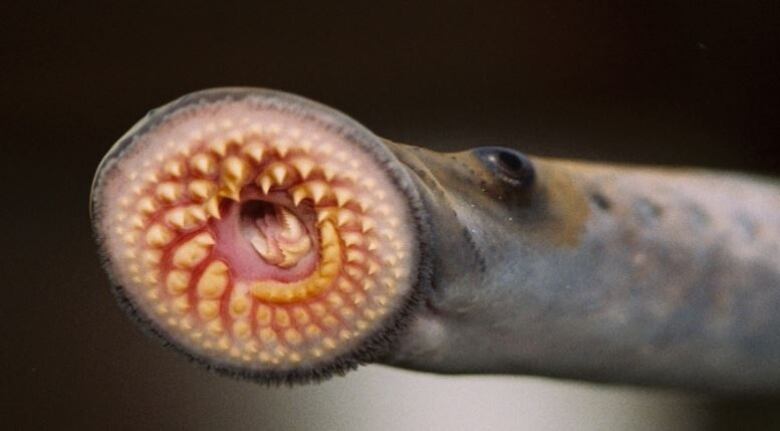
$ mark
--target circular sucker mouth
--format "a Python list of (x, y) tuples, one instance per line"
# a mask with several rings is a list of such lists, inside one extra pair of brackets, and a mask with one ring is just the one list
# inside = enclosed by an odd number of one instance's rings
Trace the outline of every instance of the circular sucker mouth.
[(152, 112), (119, 141), (100, 164), (93, 187), (92, 206), (93, 224), (119, 297), (147, 328), (200, 362), (230, 374), (274, 381), (298, 381), (339, 372), (382, 354), (415, 296), (421, 259), (422, 209), (415, 189), (402, 166), (380, 140), (358, 124), (334, 110), (291, 95), (259, 89), (222, 89), (194, 93)]

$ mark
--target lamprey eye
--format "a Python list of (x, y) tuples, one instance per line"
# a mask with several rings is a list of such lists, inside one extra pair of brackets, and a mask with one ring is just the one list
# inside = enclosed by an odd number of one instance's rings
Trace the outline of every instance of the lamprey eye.
[(194, 93), (151, 113), (118, 142), (101, 164), (93, 188), (93, 223), (119, 297), (141, 321), (169, 343), (201, 362), (227, 373), (270, 381), (298, 381), (342, 371), (379, 354), (397, 328), (401, 312), (412, 303), (419, 270), (418, 229), (419, 198), (398, 161), (370, 132), (342, 114), (296, 96), (262, 90), (226, 89)]
[(486, 167), (504, 181), (514, 186), (526, 186), (534, 182), (535, 173), (532, 162), (523, 154), (513, 149), (499, 147), (484, 147), (473, 150), (476, 157), (480, 159)]

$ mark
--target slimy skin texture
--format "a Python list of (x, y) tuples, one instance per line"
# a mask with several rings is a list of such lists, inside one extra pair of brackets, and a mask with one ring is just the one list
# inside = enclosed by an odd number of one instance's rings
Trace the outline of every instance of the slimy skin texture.
[(268, 90), (237, 88), (195, 92), (152, 112), (119, 140), (98, 168), (92, 193), (92, 214), (96, 234), (119, 300), (142, 326), (194, 360), (225, 374), (267, 382), (300, 382), (342, 373), (364, 362), (377, 362), (421, 371), (452, 374), (525, 374), (734, 394), (778, 393), (780, 387), (780, 185), (759, 178), (698, 170), (618, 166), (529, 157), (508, 148), (488, 147), (447, 155), (381, 139), (341, 113), (302, 98)]
[[(780, 233), (780, 187), (775, 183), (747, 176), (688, 169), (664, 169), (606, 165), (526, 157), (512, 150), (500, 148), (479, 149), (453, 154), (442, 154), (404, 145), (395, 145), (397, 155), (412, 172), (432, 217), (434, 258), (433, 289), (393, 353), (383, 361), (391, 365), (430, 372), (458, 374), (530, 374), (592, 381), (675, 388), (731, 395), (777, 393), (780, 389)], [(506, 170), (524, 181), (506, 181)]]

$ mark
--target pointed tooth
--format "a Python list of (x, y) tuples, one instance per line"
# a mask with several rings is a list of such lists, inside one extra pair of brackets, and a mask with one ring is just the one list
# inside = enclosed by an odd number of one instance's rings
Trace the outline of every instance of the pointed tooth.
[(276, 165), (272, 168), (271, 173), (276, 182), (277, 185), (282, 185), (287, 177), (288, 169), (285, 165), (280, 163)]
[(174, 252), (172, 260), (175, 267), (185, 269), (190, 269), (196, 266), (206, 258), (210, 252), (211, 246), (203, 243), (201, 235), (199, 235), (192, 239), (191, 239), (180, 246)]
[(324, 166), (322, 169), (323, 174), (326, 180), (330, 182), (331, 181), (335, 178), (336, 173), (335, 169), (331, 166)]
[(138, 206), (137, 207), (139, 211), (145, 214), (150, 214), (157, 210), (157, 206), (152, 198), (147, 196), (139, 200)]
[(168, 290), (171, 294), (178, 294), (184, 292), (187, 288), (189, 284), (190, 280), (190, 275), (188, 272), (179, 270), (171, 270), (166, 278), (166, 286)]
[(216, 300), (200, 300), (197, 307), (199, 316), (204, 320), (210, 321), (218, 317), (219, 312), (220, 302)]
[(170, 203), (176, 201), (179, 197), (181, 193), (181, 186), (178, 184), (170, 182), (166, 182), (160, 184), (157, 188), (156, 194), (159, 199), (165, 202)]
[(227, 152), (228, 142), (225, 138), (220, 138), (213, 141), (209, 144), (209, 149), (217, 154), (221, 157), (225, 156)]
[(281, 157), (285, 157), (289, 151), (291, 146), (290, 141), (289, 141), (285, 139), (276, 139), (273, 144), (274, 147), (276, 151)]
[(363, 218), (361, 222), (361, 228), (363, 233), (367, 232), (375, 227), (375, 222), (371, 219), (367, 218)]
[(300, 175), (303, 180), (307, 179), (315, 167), (315, 163), (311, 160), (307, 158), (300, 157), (290, 162)]
[(344, 188), (339, 187), (332, 190), (336, 198), (337, 204), (342, 207), (351, 200), (352, 200), (353, 196), (352, 192)]
[(216, 170), (216, 164), (213, 158), (209, 155), (203, 153), (199, 153), (192, 157), (191, 162), (191, 166), (194, 170), (202, 175), (207, 176), (214, 174)]
[(293, 202), (295, 206), (298, 206), (301, 202), (302, 200), (306, 198), (307, 194), (307, 192), (304, 187), (299, 187), (294, 190), (293, 191)]
[(199, 201), (204, 201), (214, 195), (216, 190), (216, 186), (213, 182), (205, 180), (196, 180), (191, 182), (188, 186), (189, 193), (195, 198)]
[(204, 208), (197, 206), (190, 206), (187, 210), (191, 218), (198, 222), (203, 222), (207, 220), (208, 216)]
[(312, 182), (307, 185), (315, 204), (318, 204), (325, 196), (329, 189), (327, 185), (321, 182)]
[(148, 264), (153, 265), (159, 264), (161, 260), (162, 256), (162, 252), (155, 250), (145, 250), (142, 256), (144, 262)]
[(348, 262), (350, 262), (361, 263), (365, 261), (365, 255), (361, 252), (357, 250), (351, 249), (347, 251), (346, 256)]
[(347, 210), (339, 210), (337, 216), (337, 223), (339, 227), (343, 226), (349, 223), (355, 219), (354, 215), (351, 211)]
[(243, 152), (245, 154), (253, 161), (258, 164), (263, 160), (264, 153), (265, 149), (264, 149), (263, 145), (257, 142), (252, 143), (248, 144), (244, 147)]
[(370, 260), (367, 266), (368, 266), (368, 270), (367, 271), (369, 275), (372, 275), (378, 272), (380, 267), (379, 266), (374, 260)]
[(344, 242), (348, 247), (354, 245), (361, 246), (363, 242), (362, 239), (362, 234), (354, 232), (345, 232), (342, 236)]
[(215, 240), (211, 234), (207, 232), (204, 232), (194, 237), (193, 239), (197, 244), (205, 246), (210, 246), (216, 244)]
[(367, 249), (370, 251), (374, 251), (378, 249), (378, 244), (376, 240), (372, 238), (371, 237), (368, 241), (368, 244)]
[(214, 196), (207, 201), (204, 206), (205, 210), (208, 214), (216, 219), (221, 219), (221, 215), (219, 209), (218, 197)]
[(166, 215), (166, 221), (178, 229), (187, 230), (196, 227), (199, 223), (193, 216), (189, 209), (184, 208), (176, 208), (170, 211)]
[(257, 183), (261, 188), (263, 192), (263, 193), (268, 194), (272, 185), (272, 179), (267, 175), (262, 175), (257, 182)]
[(248, 167), (245, 161), (238, 157), (233, 156), (225, 159), (222, 165), (223, 173), (223, 179), (226, 183), (231, 184), (236, 186), (240, 186), (246, 178), (248, 172)]
[(214, 261), (205, 269), (198, 282), (196, 287), (198, 295), (203, 298), (212, 299), (217, 299), (222, 295), (227, 287), (229, 282), (227, 265), (221, 261)]
[(181, 177), (184, 173), (184, 167), (183, 163), (179, 160), (171, 160), (166, 162), (163, 169), (165, 173), (175, 178)]
[(240, 200), (240, 191), (237, 187), (232, 187), (228, 184), (219, 191), (219, 196), (227, 198), (234, 201), (239, 202)]
[(267, 326), (271, 323), (272, 315), (271, 308), (267, 306), (263, 305), (258, 305), (255, 312), (255, 316), (256, 320), (259, 325)]
[(160, 224), (153, 224), (149, 229), (146, 234), (145, 238), (147, 243), (151, 246), (156, 247), (161, 247), (169, 243), (173, 238), (172, 233), (166, 228)]

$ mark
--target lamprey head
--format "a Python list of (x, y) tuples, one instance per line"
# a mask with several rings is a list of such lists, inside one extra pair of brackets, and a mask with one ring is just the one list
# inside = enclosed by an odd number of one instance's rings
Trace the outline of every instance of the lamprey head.
[(270, 382), (298, 382), (340, 373), (385, 354), (424, 285), (426, 219), (418, 193), (404, 168), (380, 139), (345, 115), (302, 98), (269, 90), (234, 88), (196, 92), (151, 112), (112, 147), (97, 171), (92, 190), (91, 209), (95, 231), (118, 297), (140, 324), (198, 362), (228, 374)]

